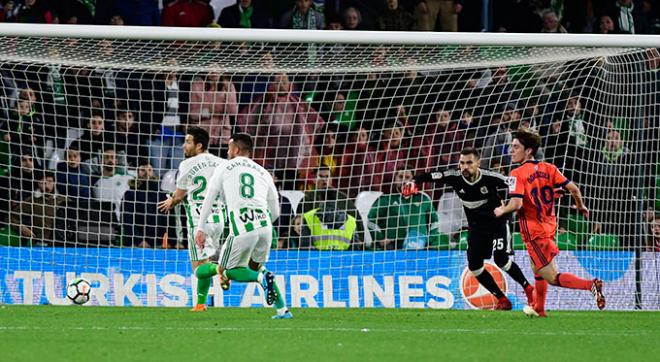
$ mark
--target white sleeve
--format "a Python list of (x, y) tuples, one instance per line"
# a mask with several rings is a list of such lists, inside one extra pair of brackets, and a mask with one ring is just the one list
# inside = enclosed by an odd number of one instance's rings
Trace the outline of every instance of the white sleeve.
[(205, 197), (200, 214), (200, 222), (198, 228), (200, 230), (207, 234), (210, 233), (205, 229), (207, 221), (218, 194), (220, 192), (222, 176), (224, 168), (216, 168), (210, 181), (207, 189)]
[(187, 180), (187, 172), (183, 170), (185, 168), (180, 166), (176, 175), (176, 178), (175, 183), (177, 188), (182, 189), (187, 191), (189, 187)]
[(269, 184), (269, 188), (267, 197), (267, 201), (270, 214), (273, 222), (278, 219), (280, 215), (279, 194), (275, 185), (271, 177)]

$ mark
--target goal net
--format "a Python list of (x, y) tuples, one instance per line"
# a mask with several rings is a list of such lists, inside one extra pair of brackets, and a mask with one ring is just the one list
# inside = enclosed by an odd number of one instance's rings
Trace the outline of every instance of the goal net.
[[(400, 184), (418, 173), (456, 169), (461, 148), (476, 147), (482, 154), (481, 167), (507, 176), (512, 169), (509, 147), (514, 131), (522, 126), (538, 130), (544, 141), (537, 157), (555, 164), (580, 187), (592, 215), (587, 220), (577, 214), (568, 195), (557, 199), (559, 270), (604, 280), (609, 309), (657, 309), (660, 303), (659, 99), (660, 55), (651, 38), (558, 37), (485, 34), (340, 33), (198, 29), (194, 30), (18, 25), (0, 26), (0, 159), (1, 178), (0, 303), (68, 304), (64, 288), (74, 277), (86, 277), (93, 285), (91, 305), (190, 306), (196, 282), (191, 273), (187, 217), (182, 208), (163, 215), (155, 206), (174, 190), (186, 127), (199, 126), (210, 132), (210, 152), (225, 157), (231, 133), (247, 132), (255, 139), (254, 159), (273, 174), (281, 194), (282, 216), (277, 220), (268, 267), (276, 274), (287, 303), (294, 307), (364, 307), (493, 308), (495, 301), (466, 271), (467, 224), (458, 192), (448, 187), (426, 184), (415, 198), (401, 197)], [(210, 294), (215, 306), (263, 306), (263, 293), (257, 285), (235, 283), (224, 293), (215, 279)], [(590, 293), (550, 287), (548, 309), (595, 309)], [(493, 264), (488, 268), (518, 309), (525, 305), (524, 292)], [(516, 224), (510, 248), (529, 281), (534, 277)]]

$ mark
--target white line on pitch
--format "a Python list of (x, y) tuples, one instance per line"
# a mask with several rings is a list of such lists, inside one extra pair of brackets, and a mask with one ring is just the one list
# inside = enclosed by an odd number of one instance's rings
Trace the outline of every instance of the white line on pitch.
[(506, 329), (472, 329), (458, 328), (442, 329), (438, 328), (402, 329), (386, 329), (354, 328), (298, 327), (257, 327), (253, 328), (245, 327), (156, 327), (134, 326), (102, 327), (49, 327), (27, 326), (0, 326), (0, 331), (35, 330), (51, 330), (64, 331), (68, 330), (93, 331), (111, 331), (115, 330), (140, 331), (162, 330), (179, 331), (256, 331), (279, 332), (295, 331), (314, 332), (349, 332), (372, 333), (392, 333), (396, 332), (405, 333), (426, 333), (449, 334), (467, 333), (484, 334), (497, 334), (532, 335), (563, 336), (624, 336), (636, 337), (649, 334), (649, 331), (637, 331), (632, 333), (626, 332), (606, 332), (589, 330), (579, 331), (518, 331)]

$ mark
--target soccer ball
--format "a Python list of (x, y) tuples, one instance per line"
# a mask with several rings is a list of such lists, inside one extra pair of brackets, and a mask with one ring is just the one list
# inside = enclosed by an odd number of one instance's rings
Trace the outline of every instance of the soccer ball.
[(76, 278), (68, 285), (67, 290), (67, 297), (74, 303), (80, 305), (84, 304), (88, 302), (90, 298), (91, 286), (90, 282), (85, 279), (81, 278)]

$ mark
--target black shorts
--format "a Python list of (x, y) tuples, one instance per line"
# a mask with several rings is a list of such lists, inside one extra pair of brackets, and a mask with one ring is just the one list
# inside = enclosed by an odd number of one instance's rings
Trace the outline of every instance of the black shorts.
[(499, 253), (501, 256), (514, 254), (509, 223), (507, 222), (481, 230), (477, 230), (472, 228), (468, 231), (468, 248), (467, 252), (468, 260), (479, 260), (490, 259), (493, 255), (498, 256)]

